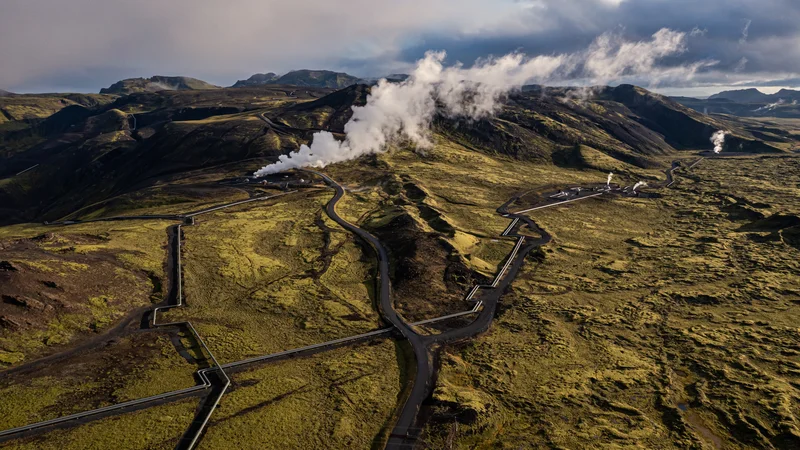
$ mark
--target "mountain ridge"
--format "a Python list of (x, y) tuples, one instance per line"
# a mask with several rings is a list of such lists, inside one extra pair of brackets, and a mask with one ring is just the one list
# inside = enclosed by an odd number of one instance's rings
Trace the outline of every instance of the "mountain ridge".
[(278, 78), (278, 74), (271, 72), (266, 73), (258, 73), (254, 74), (245, 80), (238, 80), (230, 87), (234, 88), (254, 86), (269, 84), (273, 81)]
[(155, 92), (165, 90), (196, 90), (217, 89), (220, 87), (198, 79), (184, 76), (163, 76), (157, 75), (149, 78), (130, 78), (121, 80), (113, 84), (107, 88), (100, 89), (100, 94), (110, 94), (125, 95), (140, 92)]
[[(120, 97), (111, 103), (86, 106), (76, 105), (43, 120), (28, 120), (24, 129), (0, 130), (0, 140), (8, 150), (0, 176), (14, 181), (0, 184), (0, 202), (5, 222), (53, 220), (80, 208), (181, 173), (253, 158), (271, 162), (311, 141), (315, 131), (329, 131), (340, 138), (355, 106), (363, 105), (372, 87), (358, 83), (337, 91), (310, 87), (300, 90), (282, 86), (264, 86), (230, 89), (142, 92)], [(711, 149), (710, 136), (719, 129), (729, 130), (726, 151), (777, 152), (789, 145), (792, 138), (745, 126), (728, 118), (704, 116), (668, 98), (631, 85), (598, 88), (593, 98), (576, 101), (569, 87), (514, 92), (504, 99), (494, 117), (474, 121), (460, 120), (437, 114), (432, 131), (442, 142), (459, 145), (477, 152), (550, 165), (629, 172), (659, 166), (661, 156), (685, 149)], [(17, 179), (14, 174), (36, 164), (38, 168)], [(258, 120), (263, 113), (270, 121)]]
[(785, 88), (773, 94), (766, 94), (755, 88), (723, 91), (719, 93), (709, 96), (708, 100), (727, 99), (735, 102), (744, 103), (772, 103), (781, 100), (788, 101), (800, 99), (800, 91)]
[(279, 85), (317, 87), (341, 89), (356, 84), (372, 85), (383, 79), (394, 82), (401, 82), (407, 79), (410, 75), (399, 73), (391, 74), (381, 77), (372, 77), (362, 78), (351, 75), (345, 72), (339, 72), (327, 70), (301, 69), (291, 71), (279, 76), (273, 72), (263, 73), (257, 73), (245, 80), (239, 80), (230, 87), (236, 88), (241, 87), (251, 87), (265, 85)]
[(278, 77), (269, 84), (278, 84), (311, 87), (320, 87), (341, 89), (359, 83), (361, 79), (343, 72), (338, 72), (327, 70), (318, 70), (302, 69), (291, 71)]

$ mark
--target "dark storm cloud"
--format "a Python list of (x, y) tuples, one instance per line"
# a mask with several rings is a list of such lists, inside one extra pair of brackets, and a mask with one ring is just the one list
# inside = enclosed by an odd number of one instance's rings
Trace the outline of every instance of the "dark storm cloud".
[[(747, 60), (743, 73), (778, 72), (800, 73), (800, 2), (793, 0), (761, 0), (757, 1), (729, 0), (627, 0), (615, 6), (609, 2), (581, 0), (564, 0), (556, 2), (544, 2), (545, 8), (530, 7), (518, 20), (522, 25), (526, 22), (545, 25), (522, 29), (514, 33), (503, 33), (501, 29), (490, 35), (464, 36), (443, 35), (435, 32), (427, 33), (418, 45), (404, 49), (401, 55), (406, 60), (413, 60), (419, 57), (429, 48), (445, 48), (452, 59), (467, 61), (489, 54), (498, 55), (517, 50), (533, 54), (571, 52), (581, 49), (600, 33), (620, 29), (629, 39), (645, 39), (663, 27), (689, 32), (696, 28), (703, 31), (690, 37), (688, 51), (664, 63), (682, 63), (707, 59), (719, 60), (719, 65), (711, 70), (733, 71), (744, 56)], [(743, 40), (743, 31), (748, 22), (747, 38)]]
[(256, 72), (282, 72), (299, 68), (324, 68), (348, 70), (359, 76), (372, 76), (405, 70), (428, 49), (447, 50), (448, 60), (469, 63), (478, 58), (518, 51), (534, 54), (570, 53), (584, 49), (601, 33), (620, 33), (630, 40), (646, 40), (661, 27), (691, 33), (687, 51), (661, 61), (662, 65), (685, 65), (714, 59), (718, 64), (701, 68), (692, 80), (666, 80), (667, 86), (683, 87), (769, 83), (796, 82), (800, 69), (800, 3), (795, 0), (466, 0), (343, 1), (305, 0), (282, 2), (275, 0), (185, 0), (124, 2), (101, 0), (3, 0), (0, 23), (0, 88), (21, 91), (58, 90), (94, 91), (124, 77), (159, 75), (187, 75), (225, 86)]

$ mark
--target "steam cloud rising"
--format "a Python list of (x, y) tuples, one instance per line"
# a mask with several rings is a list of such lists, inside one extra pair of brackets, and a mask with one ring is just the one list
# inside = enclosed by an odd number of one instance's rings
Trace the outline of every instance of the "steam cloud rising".
[[(659, 76), (663, 71), (655, 65), (659, 59), (685, 51), (687, 34), (663, 28), (653, 35), (651, 41), (629, 42), (617, 34), (607, 33), (601, 36), (585, 51), (571, 54), (544, 55), (531, 58), (519, 53), (478, 61), (473, 67), (465, 68), (460, 64), (450, 67), (444, 67), (445, 52), (429, 52), (420, 60), (408, 79), (397, 84), (382, 80), (373, 87), (365, 105), (361, 107), (353, 107), (353, 116), (344, 128), (346, 138), (338, 142), (330, 132), (322, 131), (315, 133), (310, 146), (302, 145), (298, 151), (279, 157), (279, 161), (264, 167), (253, 174), (257, 177), (301, 167), (324, 167), (329, 164), (353, 159), (366, 154), (385, 152), (391, 142), (406, 139), (422, 150), (431, 148), (430, 124), (437, 111), (452, 117), (478, 119), (490, 116), (497, 109), (499, 101), (503, 96), (527, 83), (542, 83), (578, 75), (590, 81), (607, 81), (624, 76)], [(692, 65), (682, 72), (689, 78), (697, 66)], [(667, 71), (672, 75), (677, 72), (672, 68)]]
[(436, 111), (438, 101), (446, 114), (477, 119), (493, 114), (500, 96), (532, 79), (544, 80), (563, 64), (564, 56), (541, 56), (526, 60), (522, 54), (510, 54), (498, 59), (488, 60), (468, 69), (457, 66), (444, 68), (442, 62), (445, 57), (445, 52), (428, 52), (407, 80), (400, 83), (392, 83), (382, 79), (372, 90), (364, 107), (353, 107), (353, 116), (345, 126), (346, 139), (339, 143), (330, 132), (323, 131), (315, 133), (311, 146), (302, 145), (297, 152), (280, 156), (279, 161), (254, 172), (257, 177), (299, 167), (323, 167), (329, 164), (352, 159), (362, 155), (384, 151), (390, 141), (399, 137), (408, 139), (419, 148), (426, 149), (432, 146), (428, 132), (430, 123)]
[[(777, 102), (771, 103), (764, 106), (758, 108), (754, 110), (754, 112), (758, 112), (764, 110), (770, 111), (775, 109), (787, 103), (785, 99), (779, 98)], [(796, 105), (798, 101), (794, 100), (791, 105)]]
[(715, 154), (719, 154), (723, 149), (725, 141), (725, 137), (727, 133), (723, 130), (719, 130), (712, 135), (711, 141), (714, 145), (714, 150), (713, 150)]

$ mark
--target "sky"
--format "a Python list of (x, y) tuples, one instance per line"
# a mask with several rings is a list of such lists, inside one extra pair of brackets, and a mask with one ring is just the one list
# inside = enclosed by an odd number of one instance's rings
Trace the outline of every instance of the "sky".
[[(602, 79), (604, 83), (632, 82), (665, 94), (706, 96), (726, 89), (756, 87), (770, 93), (782, 88), (800, 87), (800, 1), (794, 0), (297, 0), (168, 0), (0, 0), (0, 89), (16, 92), (96, 92), (123, 78), (183, 74), (226, 87), (255, 73), (272, 72), (280, 73), (302, 68), (339, 70), (364, 78), (406, 72), (429, 50), (446, 50), (446, 64), (462, 63), (468, 66), (478, 59), (518, 51), (530, 56), (575, 53), (587, 48), (600, 36), (609, 34), (634, 42), (648, 40), (663, 27), (686, 35), (686, 49), (658, 60), (659, 73), (674, 73), (680, 76)], [(597, 81), (567, 77), (552, 84), (583, 84)], [(689, 67), (696, 70), (670, 72), (671, 68)]]

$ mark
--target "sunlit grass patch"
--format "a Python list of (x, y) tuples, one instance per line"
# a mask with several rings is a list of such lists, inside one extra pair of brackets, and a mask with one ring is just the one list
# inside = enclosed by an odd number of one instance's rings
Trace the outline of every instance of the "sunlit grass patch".
[(377, 343), (339, 349), (308, 357), (279, 362), (233, 375), (234, 387), (225, 398), (213, 417), (207, 432), (199, 448), (208, 449), (229, 446), (242, 449), (280, 448), (333, 448), (372, 449), (373, 441), (389, 419), (394, 409), (400, 383), (395, 357), (395, 344), (391, 341), (381, 341)]

